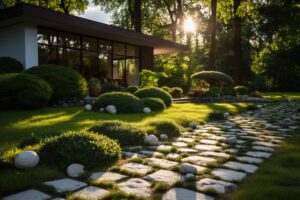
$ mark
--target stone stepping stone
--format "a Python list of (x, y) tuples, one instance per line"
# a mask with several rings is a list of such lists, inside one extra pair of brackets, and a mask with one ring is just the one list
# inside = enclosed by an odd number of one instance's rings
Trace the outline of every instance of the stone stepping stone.
[(180, 148), (176, 150), (181, 153), (196, 153), (199, 151), (191, 148)]
[(166, 156), (166, 158), (172, 160), (176, 160), (180, 158), (180, 154), (174, 153), (168, 153)]
[(141, 146), (130, 146), (132, 147), (128, 147), (124, 148), (125, 150), (132, 151), (142, 150), (143, 147)]
[(130, 152), (123, 152), (123, 156), (126, 158), (141, 158), (146, 157), (144, 155), (136, 153)]
[(225, 162), (224, 166), (229, 168), (232, 169), (236, 170), (240, 170), (244, 171), (248, 173), (254, 173), (258, 168), (257, 166), (248, 164), (245, 164), (237, 162), (230, 161), (226, 163)]
[(278, 147), (279, 145), (267, 142), (254, 142), (251, 144), (256, 145), (268, 147)]
[(126, 163), (122, 165), (121, 165), (120, 169), (123, 170), (130, 171), (128, 172), (135, 173), (141, 175), (145, 175), (150, 171), (152, 170), (152, 167), (138, 163), (129, 162), (127, 163)]
[(200, 145), (196, 145), (195, 147), (197, 150), (206, 151), (214, 151), (222, 149), (221, 148), (221, 147), (213, 145), (209, 145), (201, 144)]
[[(181, 167), (180, 171), (181, 169), (181, 173), (187, 174), (188, 173), (192, 173), (194, 174), (196, 172), (198, 174), (199, 174), (206, 170), (208, 168), (197, 165), (195, 165), (187, 163), (182, 163)], [(185, 166), (185, 168), (189, 168), (190, 167), (196, 171), (194, 172), (191, 172), (190, 169), (188, 171), (187, 169), (183, 170), (183, 168), (182, 170), (183, 166)], [(183, 171), (187, 171), (186, 173)]]
[(244, 178), (245, 178), (247, 174), (243, 172), (239, 172), (231, 170), (220, 168), (218, 168), (214, 170), (213, 169), (212, 174), (226, 181), (240, 181)]
[(144, 150), (145, 151), (140, 151), (141, 154), (153, 156), (157, 156), (160, 157), (165, 155), (159, 152), (154, 151), (150, 151)]
[(199, 156), (191, 156), (184, 158), (180, 161), (184, 162), (188, 162), (199, 165), (206, 165), (213, 162), (214, 162), (218, 161), (214, 158)]
[(170, 145), (160, 145), (154, 148), (156, 149), (154, 150), (159, 151), (171, 151), (173, 147)]
[(253, 146), (252, 148), (256, 150), (265, 151), (269, 152), (273, 152), (275, 150), (273, 148), (261, 146)]
[(77, 197), (84, 199), (95, 200), (105, 197), (109, 192), (109, 191), (104, 189), (93, 186), (89, 186), (87, 187), (82, 189), (74, 193), (72, 196)]
[(229, 148), (231, 149), (226, 149), (225, 152), (232, 153), (237, 153), (239, 151), (237, 149)]
[(23, 191), (18, 193), (7, 196), (2, 199), (4, 200), (45, 200), (51, 198), (51, 196), (49, 195), (34, 189), (30, 189), (30, 190)]
[(167, 159), (151, 158), (147, 158), (146, 161), (151, 165), (157, 166), (161, 168), (168, 169), (172, 167), (176, 167), (174, 166), (178, 165), (178, 162), (166, 160)]
[(201, 180), (197, 181), (196, 186), (197, 190), (202, 191), (213, 190), (220, 194), (224, 194), (228, 192), (230, 192), (238, 187), (237, 185), (232, 183), (219, 180), (212, 179), (208, 178), (203, 178), (205, 179), (199, 179)]
[(204, 139), (199, 142), (199, 143), (203, 144), (214, 145), (218, 143), (217, 141), (213, 140)]
[(76, 190), (84, 187), (88, 185), (86, 183), (75, 180), (68, 178), (63, 178), (65, 179), (61, 179), (52, 181), (48, 181), (44, 183), (45, 185), (53, 187), (58, 193), (60, 193), (74, 191)]
[(236, 157), (236, 159), (242, 162), (252, 163), (259, 164), (263, 162), (264, 160), (263, 159), (250, 157), (244, 156), (240, 156), (242, 157)]
[(269, 153), (258, 151), (249, 151), (245, 153), (246, 155), (259, 158), (267, 158), (271, 156), (271, 153)]
[(210, 196), (197, 192), (190, 190), (182, 188), (173, 188), (168, 191), (162, 196), (162, 200), (214, 200), (214, 198)]
[(158, 170), (158, 171), (148, 175), (144, 177), (147, 180), (154, 182), (163, 182), (171, 186), (172, 186), (176, 183), (184, 180), (184, 177), (180, 174), (172, 171), (166, 170)]
[(188, 145), (186, 143), (182, 142), (173, 142), (172, 145), (176, 147), (187, 147)]
[(133, 194), (139, 197), (149, 197), (151, 194), (151, 183), (147, 181), (140, 178), (132, 178), (124, 182), (119, 183), (118, 185), (119, 189), (128, 194)]
[(65, 198), (57, 197), (52, 199), (50, 200), (65, 200)]
[(221, 152), (207, 151), (203, 151), (205, 152), (201, 152), (200, 155), (207, 156), (218, 157), (225, 158), (229, 158), (230, 156), (231, 155)]
[(97, 172), (93, 173), (90, 177), (91, 180), (96, 181), (114, 181), (112, 182), (120, 181), (122, 179), (126, 178), (127, 176), (112, 172)]
[(190, 138), (179, 137), (178, 139), (177, 137), (177, 141), (188, 143), (193, 143), (195, 140), (196, 139)]

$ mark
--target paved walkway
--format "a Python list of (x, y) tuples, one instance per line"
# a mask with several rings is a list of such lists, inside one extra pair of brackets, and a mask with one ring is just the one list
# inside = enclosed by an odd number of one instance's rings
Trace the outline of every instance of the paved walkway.
[[(261, 163), (272, 155), (273, 151), (280, 146), (284, 139), (291, 136), (298, 125), (300, 120), (300, 114), (296, 112), (300, 107), (300, 102), (292, 102), (274, 106), (266, 107), (256, 111), (251, 111), (238, 115), (229, 117), (226, 121), (211, 122), (197, 127), (193, 132), (188, 132), (182, 133), (182, 136), (171, 142), (165, 142), (157, 146), (143, 147), (141, 146), (131, 147), (124, 150), (124, 155), (128, 160), (119, 166), (115, 166), (113, 172), (96, 172), (90, 174), (90, 180), (99, 181), (113, 181), (117, 185), (119, 189), (127, 193), (132, 193), (137, 196), (146, 198), (152, 195), (153, 182), (162, 182), (166, 184), (171, 188), (162, 195), (162, 200), (210, 200), (217, 199), (218, 195), (222, 195), (238, 188), (239, 183), (250, 174), (255, 173)], [(66, 178), (65, 179), (53, 180), (43, 183), (46, 185), (54, 187), (58, 194), (65, 194), (67, 192), (71, 192), (73, 196), (90, 199), (100, 199), (111, 192), (103, 188), (89, 185), (89, 180), (78, 180)], [(55, 199), (45, 192), (32, 189), (8, 196), (3, 200), (10, 200), (23, 199), (30, 200)], [(137, 157), (142, 159), (131, 159)]]

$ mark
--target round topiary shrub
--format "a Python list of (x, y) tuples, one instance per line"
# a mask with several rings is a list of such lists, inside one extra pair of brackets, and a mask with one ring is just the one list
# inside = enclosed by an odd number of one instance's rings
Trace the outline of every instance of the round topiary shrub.
[(96, 133), (105, 135), (110, 138), (117, 140), (121, 145), (122, 146), (139, 145), (143, 143), (144, 139), (146, 136), (146, 132), (143, 130), (134, 126), (129, 123), (118, 121), (110, 121), (108, 122), (104, 122), (100, 124), (97, 124), (88, 129), (90, 130), (88, 131), (92, 131)]
[(120, 92), (124, 91), (124, 87), (119, 86), (111, 83), (106, 83), (105, 85), (104, 83), (101, 87), (101, 92), (100, 92), (101, 94), (113, 92)]
[(148, 97), (159, 98), (163, 100), (166, 106), (167, 107), (171, 106), (172, 102), (172, 98), (170, 94), (163, 90), (159, 88), (155, 87), (149, 87), (141, 89), (134, 93), (134, 95), (140, 98), (146, 98)]
[(224, 120), (225, 119), (224, 114), (223, 112), (218, 111), (214, 111), (210, 113), (209, 114), (208, 118), (211, 120)]
[(233, 84), (234, 81), (233, 80), (230, 76), (222, 72), (216, 71), (200, 71), (202, 72), (198, 72), (192, 75), (191, 78), (196, 79), (203, 80), (209, 83), (211, 87), (212, 86), (218, 86), (226, 84)]
[(182, 97), (183, 94), (183, 90), (179, 87), (173, 87), (171, 90), (171, 96), (174, 98), (178, 98)]
[(184, 127), (182, 127), (173, 121), (169, 120), (157, 120), (159, 121), (154, 121), (149, 123), (149, 124), (151, 127), (150, 131), (149, 132), (156, 135), (165, 134), (169, 136), (170, 137), (175, 137), (179, 136), (183, 128)]
[(139, 100), (141, 101), (140, 102), (141, 108), (148, 107), (153, 111), (161, 111), (165, 109), (166, 107), (163, 101), (164, 100), (162, 100), (158, 98), (143, 98)]
[(97, 99), (93, 104), (93, 110), (98, 111), (102, 108), (104, 108), (104, 109), (109, 105), (113, 105), (117, 108), (117, 113), (136, 113), (141, 112), (141, 110), (139, 102), (139, 98), (129, 93), (125, 92), (113, 92), (111, 93), (107, 93), (100, 95)]
[(125, 90), (125, 92), (130, 92), (128, 93), (134, 94), (138, 89), (139, 91), (139, 87), (137, 86), (132, 85), (132, 86), (127, 87)]
[(235, 86), (234, 88), (235, 92), (239, 95), (245, 95), (249, 94), (249, 90), (248, 87), (244, 86)]
[(219, 97), (220, 95), (220, 94), (213, 90), (208, 90), (210, 91), (206, 91), (203, 95), (203, 97)]
[(42, 79), (34, 75), (21, 73), (12, 73), (8, 74), (4, 74), (0, 75), (0, 89), (1, 93), (0, 100), (0, 108), (36, 108), (41, 107), (47, 105), (50, 99), (52, 94), (52, 90), (48, 83)]
[(69, 132), (46, 140), (42, 143), (38, 153), (41, 157), (41, 161), (47, 163), (55, 165), (64, 168), (73, 163), (80, 163), (89, 168), (97, 167), (106, 166), (115, 162), (120, 158), (121, 148), (117, 142), (103, 135), (101, 135), (94, 133), (81, 131), (79, 132)]
[(73, 98), (84, 98), (87, 93), (87, 83), (84, 77), (76, 71), (68, 67), (61, 66), (57, 65), (45, 64), (47, 65), (42, 65), (30, 68), (25, 71), (27, 73), (33, 74), (38, 76), (45, 80), (49, 83), (53, 90), (53, 94), (51, 100), (52, 102), (56, 102), (60, 100), (65, 100)]
[(160, 88), (169, 93), (171, 93), (172, 89), (171, 88), (167, 86), (164, 86)]
[(24, 69), (23, 65), (17, 60), (13, 58), (9, 57), (0, 57), (0, 74), (9, 73), (15, 73), (23, 71)]

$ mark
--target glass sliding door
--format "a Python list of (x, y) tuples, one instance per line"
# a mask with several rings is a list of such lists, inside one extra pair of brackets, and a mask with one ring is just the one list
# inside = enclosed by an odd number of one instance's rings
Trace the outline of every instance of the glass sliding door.
[(134, 46), (128, 45), (126, 47), (126, 74), (127, 86), (134, 85), (139, 85), (139, 48)]

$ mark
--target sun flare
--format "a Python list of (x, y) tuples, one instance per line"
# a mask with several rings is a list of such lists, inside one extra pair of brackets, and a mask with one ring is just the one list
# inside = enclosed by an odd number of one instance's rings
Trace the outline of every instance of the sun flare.
[(195, 32), (196, 26), (192, 18), (189, 17), (185, 19), (183, 27), (185, 32)]

